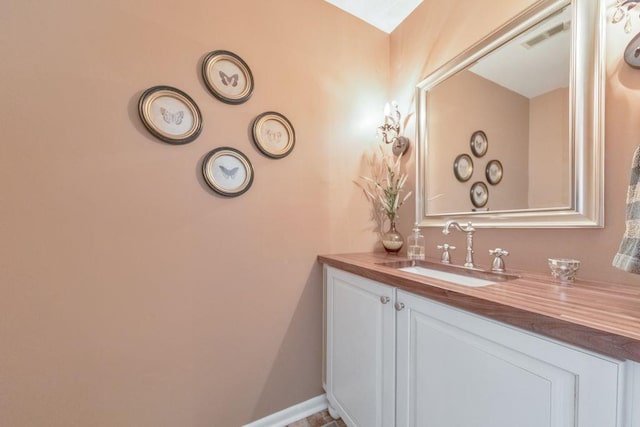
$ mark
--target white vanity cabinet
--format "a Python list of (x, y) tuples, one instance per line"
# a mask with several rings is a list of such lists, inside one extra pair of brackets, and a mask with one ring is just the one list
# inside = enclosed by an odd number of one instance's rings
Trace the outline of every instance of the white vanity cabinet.
[(609, 358), (421, 297), (363, 277), (325, 266), (326, 302), (326, 390), (331, 409), (343, 418), (349, 426), (370, 427), (614, 427), (640, 427), (637, 404), (632, 409), (632, 401), (640, 399), (638, 364)]
[(325, 386), (332, 413), (336, 411), (349, 426), (374, 427), (386, 427), (394, 425), (395, 408), (395, 311), (393, 307), (395, 296), (395, 289), (389, 286), (332, 268), (325, 267), (326, 303), (326, 382)]
[(397, 426), (407, 426), (548, 427), (574, 426), (587, 427), (614, 427), (623, 425), (618, 404), (624, 394), (624, 363), (575, 348), (460, 310), (399, 290), (396, 299), (405, 306), (397, 315)]

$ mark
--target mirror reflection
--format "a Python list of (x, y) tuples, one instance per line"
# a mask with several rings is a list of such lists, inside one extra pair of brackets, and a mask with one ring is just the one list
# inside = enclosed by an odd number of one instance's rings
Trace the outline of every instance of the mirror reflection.
[(572, 173), (570, 125), (570, 88), (572, 7), (565, 6), (480, 59), (428, 89), (426, 95), (426, 157), (424, 180), (426, 194), (425, 215), (435, 215), (480, 212), (570, 208), (572, 199)]

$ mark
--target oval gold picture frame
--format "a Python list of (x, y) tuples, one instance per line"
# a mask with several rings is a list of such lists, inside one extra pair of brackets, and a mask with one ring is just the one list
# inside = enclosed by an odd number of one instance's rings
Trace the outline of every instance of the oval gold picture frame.
[(221, 195), (228, 197), (236, 197), (246, 192), (252, 186), (254, 175), (253, 168), (248, 158), (240, 151), (230, 147), (220, 147), (208, 152), (203, 161), (202, 170), (203, 176), (206, 182), (212, 190)]
[(202, 127), (202, 115), (196, 103), (185, 92), (170, 86), (154, 86), (144, 91), (138, 102), (138, 113), (144, 125), (152, 135), (165, 142), (172, 144), (185, 144), (194, 140), (200, 134)]
[(234, 53), (226, 50), (216, 50), (207, 54), (204, 59), (202, 65), (202, 73), (204, 82), (211, 93), (220, 101), (230, 104), (240, 104), (245, 102), (251, 97), (254, 87), (254, 83), (253, 76), (249, 67), (244, 60)]
[(252, 133), (253, 140), (256, 146), (262, 153), (271, 158), (277, 159), (282, 158), (290, 154), (295, 145), (295, 131), (289, 120), (284, 115), (272, 111), (268, 111), (259, 115), (253, 120)]

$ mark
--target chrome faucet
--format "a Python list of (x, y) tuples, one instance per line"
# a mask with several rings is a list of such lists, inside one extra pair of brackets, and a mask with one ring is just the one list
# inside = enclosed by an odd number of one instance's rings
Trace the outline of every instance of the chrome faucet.
[(450, 232), (450, 228), (453, 228), (459, 231), (466, 233), (466, 257), (464, 267), (469, 268), (474, 268), (473, 255), (473, 235), (476, 230), (473, 226), (471, 222), (468, 222), (466, 226), (461, 226), (458, 222), (453, 220), (450, 220), (445, 223), (442, 233), (447, 236)]

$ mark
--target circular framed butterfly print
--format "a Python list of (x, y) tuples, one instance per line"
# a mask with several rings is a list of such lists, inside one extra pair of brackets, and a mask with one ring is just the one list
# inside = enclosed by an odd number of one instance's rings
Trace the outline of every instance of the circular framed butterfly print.
[(478, 130), (473, 133), (470, 139), (470, 147), (472, 152), (475, 156), (479, 158), (484, 156), (488, 149), (488, 140), (487, 136), (484, 131)]
[(202, 127), (202, 115), (196, 103), (185, 93), (175, 88), (168, 86), (154, 86), (144, 91), (139, 100), (138, 110), (141, 120), (150, 133), (165, 142), (172, 144), (185, 144), (194, 140), (200, 134)]
[(470, 193), (470, 197), (473, 204), (476, 208), (482, 208), (487, 204), (489, 196), (489, 191), (485, 183), (479, 181), (474, 183), (471, 188)]
[(454, 174), (458, 181), (463, 182), (468, 181), (471, 177), (473, 173), (473, 161), (469, 155), (465, 154), (460, 154), (455, 158), (453, 166)]
[(202, 65), (202, 71), (204, 82), (211, 93), (218, 99), (223, 102), (230, 104), (240, 104), (245, 102), (251, 97), (254, 87), (254, 80), (250, 69), (246, 63), (237, 55), (231, 52), (224, 50), (217, 50), (209, 53), (205, 56)]
[(293, 127), (287, 118), (281, 114), (276, 112), (265, 112), (256, 117), (253, 122), (252, 131), (253, 140), (258, 149), (267, 156), (276, 159), (282, 158), (288, 155), (293, 150), (295, 143), (295, 133)]
[(488, 182), (492, 185), (496, 185), (502, 180), (503, 174), (503, 168), (501, 162), (498, 160), (491, 160), (487, 165), (485, 169), (485, 175)]
[(253, 180), (253, 169), (249, 160), (242, 152), (230, 147), (219, 147), (209, 152), (205, 157), (202, 168), (203, 175), (206, 182), (215, 192), (223, 196), (232, 197), (238, 196), (244, 193), (251, 187)]

